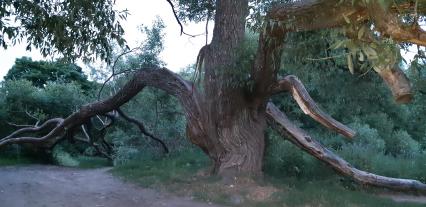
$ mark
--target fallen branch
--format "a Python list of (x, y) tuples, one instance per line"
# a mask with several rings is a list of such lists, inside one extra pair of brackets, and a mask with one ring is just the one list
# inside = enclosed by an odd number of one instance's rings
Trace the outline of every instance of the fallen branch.
[(355, 168), (346, 161), (323, 146), (306, 132), (291, 122), (284, 113), (279, 110), (274, 104), (268, 102), (267, 109), (267, 117), (268, 123), (272, 125), (280, 134), (300, 148), (329, 165), (335, 170), (343, 175), (350, 177), (357, 182), (363, 184), (386, 188), (394, 190), (415, 191), (426, 193), (426, 184), (420, 182), (416, 180), (406, 179), (401, 179), (382, 176), (360, 170)]

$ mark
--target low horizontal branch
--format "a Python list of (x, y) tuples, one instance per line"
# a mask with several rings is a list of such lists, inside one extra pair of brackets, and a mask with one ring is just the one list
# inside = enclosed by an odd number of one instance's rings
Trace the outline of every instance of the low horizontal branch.
[(363, 184), (386, 188), (394, 190), (414, 191), (426, 193), (426, 184), (416, 180), (408, 179), (393, 178), (374, 174), (360, 170), (354, 167), (346, 161), (323, 146), (306, 132), (291, 122), (284, 113), (279, 110), (274, 104), (268, 102), (267, 109), (267, 120), (281, 135), (293, 143), (297, 146), (318, 159), (332, 167), (335, 170), (343, 175), (351, 178), (357, 182)]

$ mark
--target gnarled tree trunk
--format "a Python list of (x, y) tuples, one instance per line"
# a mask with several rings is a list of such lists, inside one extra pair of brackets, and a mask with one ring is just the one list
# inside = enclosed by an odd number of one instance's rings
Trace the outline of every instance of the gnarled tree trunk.
[(203, 147), (214, 162), (214, 172), (222, 175), (227, 174), (243, 173), (252, 174), (260, 174), (261, 170), (264, 147), (264, 129), (266, 125), (265, 118), (265, 104), (262, 102), (257, 102), (248, 98), (244, 87), (232, 86), (233, 80), (228, 71), (235, 70), (238, 50), (244, 40), (245, 30), (245, 19), (248, 14), (248, 0), (221, 0), (217, 2), (215, 21), (212, 43), (206, 47), (203, 66), (204, 74), (203, 81), (204, 93), (202, 97), (203, 124), (205, 131), (205, 135), (200, 139), (205, 139), (209, 146)]

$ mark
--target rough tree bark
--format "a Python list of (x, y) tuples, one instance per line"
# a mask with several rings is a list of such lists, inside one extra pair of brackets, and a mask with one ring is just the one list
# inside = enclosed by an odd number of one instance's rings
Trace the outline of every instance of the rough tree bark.
[(205, 75), (203, 81), (204, 90), (205, 92), (202, 98), (204, 119), (204, 126), (206, 133), (203, 138), (209, 143), (207, 147), (208, 154), (214, 161), (214, 172), (220, 174), (231, 174), (240, 173), (259, 174), (261, 171), (264, 145), (264, 129), (266, 125), (264, 117), (264, 104), (248, 99), (243, 87), (231, 87), (230, 83), (234, 81), (227, 71), (234, 70), (238, 49), (244, 40), (245, 30), (245, 19), (248, 14), (248, 0), (242, 0), (238, 1), (230, 0), (222, 0), (217, 2), (215, 21), (215, 25), (212, 41), (205, 52), (204, 64), (204, 68)]
[[(329, 0), (306, 0), (288, 4), (275, 5), (266, 16), (263, 31), (259, 35), (258, 49), (253, 65), (249, 68), (240, 69), (236, 64), (238, 57), (238, 50), (244, 39), (246, 17), (248, 13), (248, 0), (216, 0), (215, 25), (212, 42), (202, 49), (203, 53), (199, 59), (197, 65), (202, 65), (202, 90), (197, 89), (193, 84), (164, 68), (142, 69), (134, 74), (133, 78), (111, 98), (84, 106), (77, 112), (64, 119), (52, 119), (39, 126), (23, 128), (0, 140), (0, 146), (11, 144), (34, 143), (49, 146), (61, 139), (70, 131), (83, 124), (93, 116), (100, 115), (116, 110), (147, 86), (159, 88), (176, 97), (182, 106), (187, 119), (187, 134), (190, 141), (201, 148), (214, 161), (213, 173), (227, 177), (241, 175), (261, 175), (264, 150), (264, 133), (267, 122), (275, 126), (280, 133), (298, 146), (343, 174), (351, 177), (357, 182), (394, 189), (426, 191), (425, 185), (417, 181), (383, 177), (361, 171), (352, 167), (345, 161), (322, 146), (305, 132), (295, 126), (278, 109), (268, 102), (270, 96), (283, 92), (289, 92), (305, 113), (326, 127), (350, 138), (354, 136), (355, 132), (323, 112), (315, 103), (309, 95), (301, 82), (295, 76), (288, 76), (278, 81), (277, 73), (280, 66), (282, 50), (286, 34), (290, 32), (304, 31), (345, 26), (349, 19), (352, 24), (362, 24), (369, 20), (374, 22), (383, 35), (392, 37), (396, 40), (426, 45), (426, 34), (419, 28), (407, 31), (395, 17), (395, 11), (403, 9), (409, 12), (410, 4), (405, 4), (397, 9), (392, 7), (386, 11), (376, 4), (364, 6), (360, 5), (352, 5), (351, 1)], [(411, 100), (411, 89), (408, 80), (397, 67), (380, 74), (390, 87), (397, 101), (404, 102)], [(228, 73), (236, 69), (253, 84), (251, 88), (230, 84), (236, 80)], [(23, 136), (29, 133), (41, 132), (51, 130), (46, 135), (39, 137)], [(389, 18), (394, 27), (386, 27), (384, 18)], [(386, 14), (376, 14), (371, 11), (386, 12)], [(138, 122), (142, 131), (144, 125)]]

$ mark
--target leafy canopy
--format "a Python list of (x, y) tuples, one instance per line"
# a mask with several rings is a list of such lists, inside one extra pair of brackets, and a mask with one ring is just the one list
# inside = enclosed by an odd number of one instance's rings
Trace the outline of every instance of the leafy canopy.
[(22, 79), (30, 81), (33, 85), (40, 88), (44, 88), (48, 82), (63, 82), (67, 83), (72, 82), (76, 82), (84, 90), (89, 90), (93, 85), (87, 80), (87, 76), (83, 73), (82, 68), (74, 64), (64, 63), (60, 61), (53, 62), (43, 61), (33, 61), (31, 58), (25, 57), (15, 59), (15, 63), (4, 78), (6, 80), (18, 80)]
[(24, 40), (28, 40), (27, 50), (31, 50), (33, 47), (39, 49), (44, 56), (48, 56), (56, 54), (62, 55), (71, 61), (83, 56), (85, 60), (92, 60), (95, 56), (107, 61), (111, 56), (111, 42), (116, 41), (120, 45), (124, 45), (125, 41), (122, 37), (124, 31), (120, 24), (120, 20), (125, 19), (128, 11), (118, 11), (113, 8), (115, 1), (111, 0), (2, 0), (0, 3), (0, 45), (4, 48), (14, 45)]

